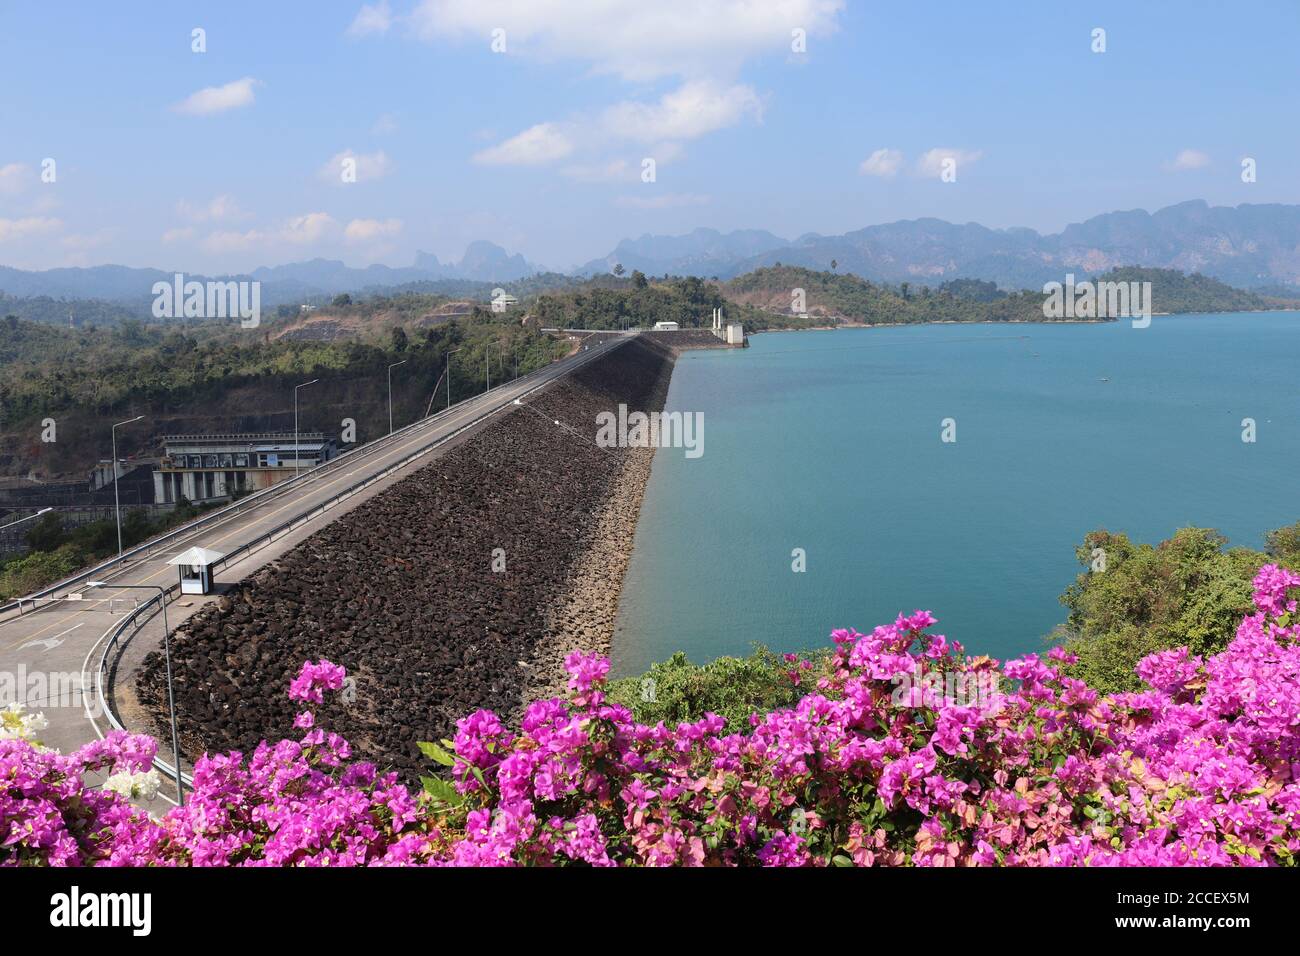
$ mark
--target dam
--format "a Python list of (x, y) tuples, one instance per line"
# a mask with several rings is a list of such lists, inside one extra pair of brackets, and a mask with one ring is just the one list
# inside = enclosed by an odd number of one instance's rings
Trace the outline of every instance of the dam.
[[(651, 447), (603, 447), (595, 441), (597, 416), (623, 406), (649, 415), (663, 409), (675, 352), (654, 336), (640, 334), (547, 386), (405, 478), (369, 499), (234, 586), (217, 601), (199, 610), (173, 634), (171, 651), (181, 748), (186, 757), (229, 749), (249, 750), (293, 721), (295, 710), (283, 691), (304, 661), (325, 658), (345, 666), (356, 684), (317, 712), (324, 725), (350, 739), (358, 755), (412, 776), (428, 767), (416, 744), (454, 734), (456, 719), (483, 707), (515, 720), (527, 701), (563, 692), (563, 658), (575, 648), (609, 653), (621, 584), (654, 451)], [(143, 658), (134, 679), (119, 680), (120, 708), (143, 724), (133, 729), (165, 735), (167, 705), (164, 656), (156, 651)]]

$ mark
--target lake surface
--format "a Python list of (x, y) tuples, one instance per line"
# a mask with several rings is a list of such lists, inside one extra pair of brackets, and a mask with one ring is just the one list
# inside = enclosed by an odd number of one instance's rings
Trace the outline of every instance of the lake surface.
[[(1081, 570), (1073, 554), (1087, 531), (1104, 527), (1153, 544), (1187, 524), (1218, 528), (1235, 544), (1260, 547), (1264, 532), (1300, 519), (1299, 313), (1155, 316), (1148, 329), (1127, 322), (1066, 325), (954, 325), (759, 334), (748, 349), (690, 352), (677, 361), (666, 409), (703, 413), (704, 454), (689, 460), (680, 448), (657, 451), (624, 587), (613, 650), (616, 675), (634, 673), (680, 649), (696, 661), (748, 653), (755, 641), (781, 651), (823, 646), (834, 627), (869, 628), (920, 607), (935, 612), (942, 632), (972, 652), (1004, 657), (1042, 648), (1042, 639), (1066, 614), (1057, 597)], [(941, 419), (956, 420), (956, 443), (941, 442)], [(1257, 442), (1242, 442), (1242, 418), (1257, 422)], [(806, 573), (791, 571), (795, 548), (806, 551)]]

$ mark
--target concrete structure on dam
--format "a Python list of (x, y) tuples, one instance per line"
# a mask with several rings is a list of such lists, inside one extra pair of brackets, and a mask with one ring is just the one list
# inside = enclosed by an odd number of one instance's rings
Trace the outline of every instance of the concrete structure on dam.
[(713, 309), (712, 324), (712, 333), (728, 345), (742, 347), (745, 343), (743, 326), (739, 323), (725, 323), (723, 316), (723, 311), (721, 307)]
[(162, 439), (164, 452), (154, 473), (155, 501), (174, 504), (182, 499), (197, 503), (205, 503), (267, 488), (305, 469), (314, 468), (337, 455), (336, 443), (320, 432), (302, 432), (296, 435), (289, 432), (170, 435)]

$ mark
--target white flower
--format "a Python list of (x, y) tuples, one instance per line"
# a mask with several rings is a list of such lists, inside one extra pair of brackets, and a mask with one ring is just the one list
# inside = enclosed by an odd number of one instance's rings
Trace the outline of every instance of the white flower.
[(111, 775), (105, 782), (102, 788), (119, 794), (127, 799), (138, 799), (153, 800), (157, 794), (162, 780), (156, 769), (145, 772), (130, 772), (124, 771)]
[(15, 701), (0, 710), (0, 740), (17, 739), (33, 741), (35, 732), (48, 728), (48, 722), (41, 712), (26, 714), (24, 705)]

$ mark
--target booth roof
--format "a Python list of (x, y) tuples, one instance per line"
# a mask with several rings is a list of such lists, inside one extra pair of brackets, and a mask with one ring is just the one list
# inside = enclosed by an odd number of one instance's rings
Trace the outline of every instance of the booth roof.
[(225, 555), (224, 554), (195, 546), (168, 561), (168, 565), (210, 566)]

